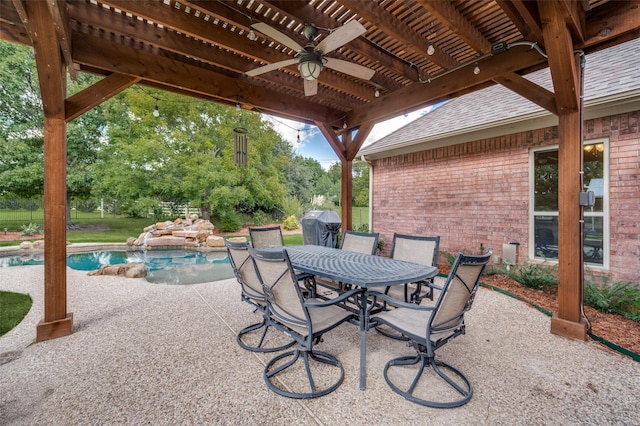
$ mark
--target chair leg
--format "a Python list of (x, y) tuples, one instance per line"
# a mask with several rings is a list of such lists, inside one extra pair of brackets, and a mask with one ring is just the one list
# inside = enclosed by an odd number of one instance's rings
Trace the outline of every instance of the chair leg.
[[(272, 352), (277, 352), (288, 348), (297, 343), (293, 340), (283, 345), (275, 347), (264, 347), (265, 338), (269, 330), (269, 326), (264, 318), (261, 322), (243, 328), (237, 335), (236, 339), (239, 345), (244, 349), (253, 352), (267, 353)], [(256, 331), (262, 329), (262, 333), (257, 344), (253, 345), (247, 343), (242, 340), (243, 336)]]
[[(325, 352), (314, 350), (310, 351), (304, 348), (299, 347), (294, 350), (280, 354), (269, 361), (264, 370), (264, 378), (265, 382), (270, 389), (280, 395), (291, 398), (300, 399), (306, 399), (318, 397), (326, 395), (332, 392), (340, 386), (344, 378), (344, 368), (338, 359), (334, 356)], [(311, 362), (315, 362), (332, 367), (336, 367), (333, 374), (338, 374), (337, 379), (329, 380), (329, 384), (324, 384), (327, 380), (324, 378), (320, 381), (324, 385), (319, 385), (313, 376)], [(298, 368), (295, 373), (287, 372), (289, 379), (282, 381), (278, 380), (278, 375), (302, 362), (302, 366)], [(301, 385), (307, 389), (298, 391), (297, 389), (283, 389), (291, 387), (292, 388), (297, 387)], [(304, 371), (298, 371), (302, 367)], [(280, 364), (281, 360), (285, 362)]]
[[(425, 353), (419, 353), (416, 355), (397, 358), (391, 360), (385, 365), (384, 372), (385, 380), (392, 390), (410, 401), (424, 406), (436, 408), (451, 408), (461, 406), (467, 403), (471, 398), (473, 394), (473, 389), (471, 384), (465, 375), (455, 368), (450, 365), (429, 356)], [(418, 385), (427, 368), (432, 368), (435, 373), (450, 387), (460, 394), (462, 398), (451, 400), (441, 400), (445, 398), (426, 399), (415, 395), (418, 390)], [(402, 388), (391, 380), (389, 370), (393, 367), (403, 367), (417, 365), (417, 370), (410, 385), (403, 384)], [(435, 388), (432, 384), (422, 383), (420, 390), (427, 388), (433, 389)]]

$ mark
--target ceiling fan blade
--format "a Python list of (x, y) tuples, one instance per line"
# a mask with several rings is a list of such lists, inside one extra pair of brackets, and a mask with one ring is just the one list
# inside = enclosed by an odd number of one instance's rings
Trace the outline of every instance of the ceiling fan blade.
[(326, 58), (326, 63), (323, 65), (326, 67), (358, 78), (366, 80), (370, 80), (376, 72), (369, 68), (365, 67), (361, 65), (335, 58)]
[(318, 83), (317, 79), (313, 80), (308, 80), (304, 79), (304, 88), (305, 96), (313, 96), (317, 94), (318, 88)]
[(304, 48), (298, 43), (286, 35), (274, 28), (264, 23), (256, 23), (251, 25), (252, 28), (258, 31), (272, 39), (298, 52)]
[(246, 75), (251, 76), (251, 77), (271, 71), (291, 65), (297, 64), (298, 60), (296, 59), (290, 59), (288, 60), (280, 61), (251, 70), (246, 72)]
[(335, 30), (319, 43), (315, 50), (321, 50), (323, 54), (330, 52), (348, 43), (366, 32), (366, 28), (357, 21), (353, 20)]

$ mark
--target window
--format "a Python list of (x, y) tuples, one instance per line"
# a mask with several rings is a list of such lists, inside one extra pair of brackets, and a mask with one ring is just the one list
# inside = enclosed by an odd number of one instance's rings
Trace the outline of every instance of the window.
[[(556, 260), (558, 256), (558, 148), (532, 151), (532, 196), (531, 235), (533, 239), (530, 256), (539, 259)], [(595, 205), (584, 209), (584, 262), (593, 266), (608, 266), (608, 219), (607, 184), (608, 140), (586, 141), (583, 153), (584, 191), (593, 191), (595, 196)]]

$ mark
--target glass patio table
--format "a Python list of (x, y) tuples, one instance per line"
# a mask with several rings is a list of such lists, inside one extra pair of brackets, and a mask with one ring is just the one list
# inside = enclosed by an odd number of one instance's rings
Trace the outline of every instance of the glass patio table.
[[(311, 245), (286, 246), (292, 266), (297, 270), (322, 277), (357, 286), (364, 290), (374, 288), (414, 282), (435, 277), (437, 273), (437, 267), (423, 265), (384, 257), (353, 252), (327, 247)], [(366, 297), (360, 297), (359, 312), (360, 338), (360, 389), (364, 391), (366, 384), (366, 334), (368, 327), (369, 313)]]

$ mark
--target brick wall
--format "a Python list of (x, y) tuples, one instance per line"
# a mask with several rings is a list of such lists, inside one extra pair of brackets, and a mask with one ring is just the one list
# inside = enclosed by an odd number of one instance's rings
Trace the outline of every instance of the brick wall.
[[(474, 253), (492, 246), (497, 256), (502, 256), (502, 244), (515, 241), (521, 244), (518, 250), (519, 262), (526, 260), (529, 249), (529, 153), (532, 148), (558, 144), (557, 127), (546, 128), (376, 160), (373, 164), (373, 229), (386, 240), (384, 254), (389, 254), (393, 233), (441, 236), (440, 251), (455, 253), (461, 250)], [(585, 121), (585, 136), (587, 140), (608, 137), (610, 141), (610, 273), (617, 280), (640, 281), (640, 134), (639, 127), (640, 111)]]

